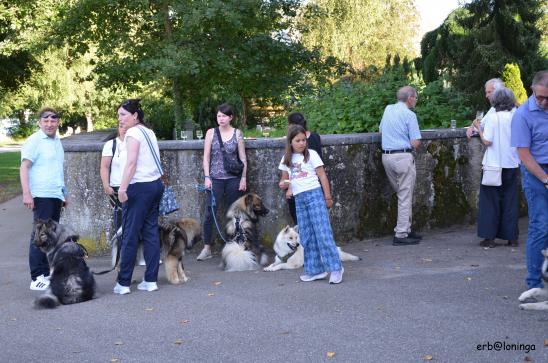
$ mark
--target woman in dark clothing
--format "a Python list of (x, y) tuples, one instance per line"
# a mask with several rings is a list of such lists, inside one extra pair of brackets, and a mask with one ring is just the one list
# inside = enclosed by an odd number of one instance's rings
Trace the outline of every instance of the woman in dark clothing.
[[(212, 232), (214, 221), (216, 211), (219, 203), (223, 203), (227, 210), (234, 201), (236, 201), (246, 191), (247, 187), (246, 179), (247, 165), (244, 140), (242, 131), (230, 125), (234, 118), (234, 112), (232, 106), (225, 103), (217, 107), (217, 121), (218, 127), (209, 129), (206, 134), (204, 145), (204, 156), (203, 160), (204, 182), (205, 187), (212, 192), (207, 193), (205, 216), (203, 227), (203, 233), (204, 247), (196, 259), (202, 261), (212, 257), (211, 248), (213, 243), (212, 236)], [(229, 159), (236, 160), (238, 157), (244, 165), (242, 175), (234, 175), (225, 170), (223, 159), (223, 153), (220, 143), (221, 141)], [(212, 193), (217, 204), (212, 210)]]
[[(307, 145), (308, 149), (315, 150), (323, 161), (322, 148), (321, 138), (319, 134), (312, 132), (307, 129), (307, 122), (303, 114), (299, 112), (294, 112), (288, 115), (288, 127), (292, 125), (298, 125), (303, 127), (306, 131)], [(290, 213), (293, 220), (294, 224), (298, 224), (296, 210), (295, 201), (293, 197), (287, 198)]]

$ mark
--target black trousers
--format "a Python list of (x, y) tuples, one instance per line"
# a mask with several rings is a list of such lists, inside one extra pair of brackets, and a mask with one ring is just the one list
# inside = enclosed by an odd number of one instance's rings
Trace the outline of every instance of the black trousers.
[[(205, 217), (203, 227), (203, 239), (205, 245), (212, 245), (212, 239), (214, 224), (213, 216), (211, 208), (211, 194), (213, 194), (216, 202), (214, 209), (216, 214), (220, 204), (224, 206), (226, 211), (232, 203), (242, 196), (242, 192), (239, 191), (240, 178), (230, 178), (228, 179), (212, 179), (212, 191), (206, 193), (206, 204)], [(217, 221), (219, 224), (219, 228), (224, 229), (224, 224), (217, 216)]]
[(506, 169), (502, 168), (502, 186), (489, 186), (481, 185), (480, 187), (478, 216), (477, 221), (477, 233), (480, 238), (489, 239), (493, 239), (497, 238), (505, 240), (516, 240), (519, 234), (518, 223), (519, 204), (518, 193), (518, 182), (519, 168)]

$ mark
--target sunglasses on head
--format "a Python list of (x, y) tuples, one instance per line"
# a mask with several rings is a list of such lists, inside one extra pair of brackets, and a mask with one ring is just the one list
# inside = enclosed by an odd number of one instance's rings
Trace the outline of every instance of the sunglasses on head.
[(41, 119), (48, 119), (48, 118), (56, 120), (59, 119), (59, 115), (54, 113), (50, 114), (45, 114), (40, 116)]

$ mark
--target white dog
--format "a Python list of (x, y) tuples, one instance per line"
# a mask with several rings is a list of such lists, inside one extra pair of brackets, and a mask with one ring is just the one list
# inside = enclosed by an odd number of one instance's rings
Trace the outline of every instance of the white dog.
[(545, 258), (541, 270), (541, 274), (545, 285), (544, 288), (533, 288), (526, 291), (522, 293), (518, 299), (522, 303), (519, 307), (523, 310), (548, 310), (548, 249), (541, 251)]
[[(304, 250), (300, 242), (298, 230), (298, 226), (293, 227), (287, 226), (278, 233), (278, 235), (274, 244), (273, 248), (276, 254), (275, 261), (270, 265), (264, 268), (264, 271), (277, 271), (283, 269), (296, 269), (302, 267), (304, 264)], [(361, 260), (361, 258), (345, 252), (339, 247), (337, 247), (341, 261), (354, 261)]]

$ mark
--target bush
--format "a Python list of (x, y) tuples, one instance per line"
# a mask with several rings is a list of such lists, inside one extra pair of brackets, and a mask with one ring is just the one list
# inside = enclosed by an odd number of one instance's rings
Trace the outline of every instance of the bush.
[(8, 129), (8, 135), (15, 140), (20, 140), (25, 139), (32, 135), (35, 131), (36, 132), (38, 128), (36, 123), (34, 122), (30, 122), (28, 123), (20, 123), (16, 125), (9, 128)]
[(520, 70), (518, 65), (514, 63), (510, 63), (505, 65), (502, 73), (501, 78), (505, 84), (506, 87), (512, 90), (516, 98), (516, 102), (519, 104), (523, 104), (527, 99), (527, 95), (523, 83), (521, 79), (521, 75)]
[[(319, 95), (305, 97), (290, 111), (298, 111), (303, 113), (308, 121), (308, 125), (310, 129), (323, 134), (338, 133), (376, 132), (378, 129), (385, 107), (396, 102), (396, 91), (407, 83), (417, 88), (419, 100), (415, 110), (421, 128), (433, 128), (448, 127), (451, 119), (456, 119), (459, 126), (468, 125), (472, 110), (467, 104), (463, 94), (449, 87), (445, 87), (443, 79), (437, 80), (425, 86), (423, 82), (406, 74), (401, 67), (393, 67), (372, 84), (359, 81), (341, 80), (331, 87), (320, 91)], [(275, 120), (275, 123), (282, 122), (281, 118)]]

